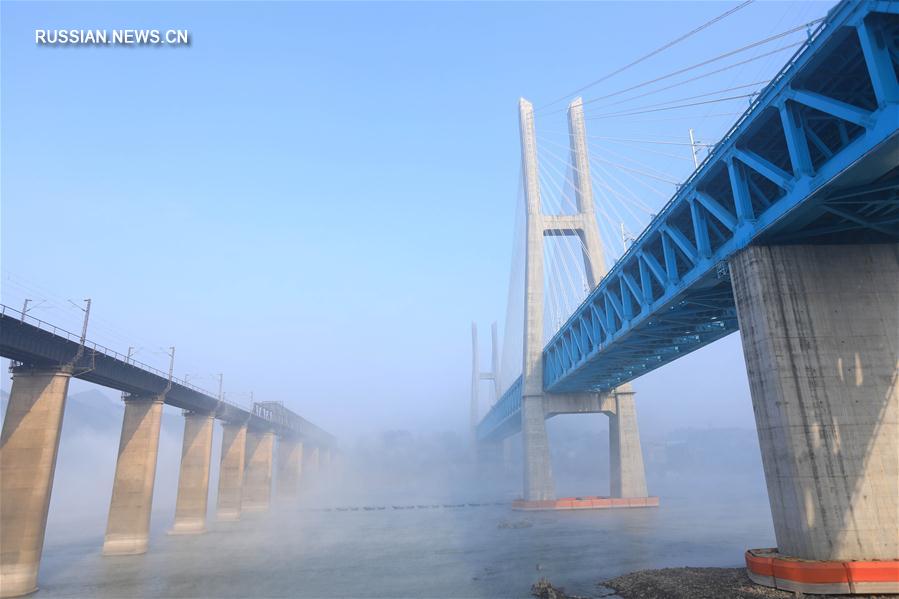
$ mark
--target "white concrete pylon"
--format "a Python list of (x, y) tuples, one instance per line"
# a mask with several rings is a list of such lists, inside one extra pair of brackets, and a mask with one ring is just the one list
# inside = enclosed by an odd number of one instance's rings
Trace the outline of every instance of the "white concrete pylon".
[(480, 359), (477, 327), (476, 323), (472, 321), (472, 367), (470, 413), (470, 423), (473, 442), (477, 445), (477, 427), (480, 416), (480, 381), (489, 380), (493, 382), (494, 395), (492, 404), (500, 398), (498, 364), (497, 323), (493, 322), (491, 326), (491, 371), (480, 371)]
[(568, 113), (570, 148), (573, 170), (576, 205), (583, 222), (581, 228), (577, 233), (581, 241), (585, 272), (590, 291), (596, 287), (607, 271), (604, 253), (595, 214), (590, 166), (582, 99), (577, 97), (569, 106)]
[(523, 183), (526, 207), (525, 299), (524, 316), (521, 423), (524, 458), (524, 499), (528, 501), (547, 500), (554, 498), (554, 489), (545, 420), (543, 385), (543, 342), (544, 240), (545, 228), (541, 205), (533, 105), (522, 97), (519, 103), (519, 112)]
[[(547, 395), (543, 390), (544, 236), (578, 236), (580, 243), (586, 278), (591, 291), (607, 272), (603, 249), (595, 214), (582, 100), (578, 98), (570, 104), (568, 112), (570, 147), (576, 197), (577, 214), (551, 215), (542, 213), (533, 107), (525, 98), (520, 100), (519, 109), (523, 181), (526, 205), (525, 303), (522, 407), (521, 411), (524, 458), (524, 500), (529, 501), (554, 499), (554, 488), (545, 420), (549, 415), (566, 411), (557, 403), (566, 401), (565, 396)], [(616, 430), (619, 434), (615, 457), (618, 470), (625, 466), (630, 483), (624, 486), (645, 496), (645, 482), (633, 401), (633, 391), (627, 386), (619, 389), (628, 403), (626, 423), (616, 414)]]

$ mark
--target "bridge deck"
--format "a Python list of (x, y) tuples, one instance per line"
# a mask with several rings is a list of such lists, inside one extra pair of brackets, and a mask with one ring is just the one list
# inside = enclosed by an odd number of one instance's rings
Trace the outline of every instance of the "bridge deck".
[[(544, 348), (544, 383), (546, 392), (607, 391), (725, 336), (738, 328), (727, 263), (730, 257), (751, 243), (879, 243), (899, 240), (899, 19), (899, 3), (870, 0), (859, 2), (845, 0), (834, 8), (809, 40), (786, 65)], [(511, 386), (478, 425), (479, 438), (501, 437), (520, 430), (520, 380)]]
[(79, 358), (73, 361), (78, 355), (81, 344), (79, 336), (30, 317), (25, 317), (18, 311), (0, 304), (0, 355), (11, 360), (33, 365), (55, 367), (70, 363), (74, 377), (135, 395), (157, 395), (165, 393), (165, 403), (182, 409), (213, 414), (221, 420), (233, 422), (247, 422), (249, 427), (256, 429), (271, 429), (282, 435), (297, 435), (306, 443), (326, 447), (335, 444), (331, 435), (292, 412), (289, 418), (282, 413), (273, 414), (271, 410), (260, 409), (256, 403), (252, 411), (236, 404), (221, 400), (186, 382), (173, 379), (170, 388), (168, 374), (95, 343), (86, 342)]

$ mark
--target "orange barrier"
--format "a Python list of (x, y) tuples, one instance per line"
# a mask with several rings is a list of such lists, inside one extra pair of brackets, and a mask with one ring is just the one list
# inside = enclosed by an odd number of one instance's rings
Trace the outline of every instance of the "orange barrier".
[(774, 549), (755, 549), (746, 551), (745, 560), (749, 577), (758, 584), (789, 591), (813, 594), (848, 594), (899, 593), (899, 560), (861, 561), (827, 561), (805, 560), (781, 555)]
[(586, 496), (584, 497), (569, 497), (552, 500), (527, 501), (520, 499), (513, 501), (512, 508), (516, 510), (524, 510), (528, 511), (539, 510), (565, 510), (622, 508), (639, 507), (659, 507), (659, 497), (625, 498), (615, 498), (596, 496)]

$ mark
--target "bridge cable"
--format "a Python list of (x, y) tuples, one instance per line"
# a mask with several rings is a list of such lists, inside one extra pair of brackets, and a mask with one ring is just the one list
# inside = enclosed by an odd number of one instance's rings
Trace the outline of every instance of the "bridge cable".
[[(622, 253), (627, 249), (623, 240), (618, 232), (616, 227), (612, 226), (611, 223), (616, 222), (623, 224), (626, 220), (616, 207), (617, 203), (610, 200), (610, 198), (603, 192), (602, 194), (606, 201), (606, 205), (614, 212), (617, 218), (614, 219), (606, 212), (603, 203), (594, 203), (595, 206), (598, 206), (610, 224), (609, 225), (612, 235), (610, 237), (621, 240)], [(637, 216), (626, 202), (620, 202), (631, 214), (635, 222), (641, 229), (644, 228), (645, 218), (641, 218)]]
[[(580, 247), (576, 253), (570, 242), (565, 244), (569, 257), (576, 272), (584, 274), (579, 280), (580, 285), (572, 283), (574, 286), (573, 293), (576, 305), (569, 307), (572, 312), (583, 300), (590, 291), (588, 288), (586, 272), (581, 273), (584, 268), (592, 268), (592, 258), (587, 247), (579, 236), (574, 236), (578, 243), (573, 245)], [(572, 187), (572, 191), (575, 187), (574, 182), (569, 178), (567, 174), (564, 174), (551, 162), (547, 164)], [(567, 205), (573, 212), (577, 213), (576, 201), (567, 195), (563, 195)], [(573, 165), (567, 165), (574, 171), (581, 172)], [(587, 264), (583, 265), (583, 256), (587, 257)]]
[[(554, 334), (561, 321), (567, 318), (571, 309), (570, 299), (577, 291), (577, 285), (568, 266), (568, 261), (561, 253), (566, 250), (570, 259), (574, 253), (564, 238), (559, 240), (552, 240), (550, 247), (555, 257), (555, 268), (560, 290), (565, 301), (559, 301), (559, 312), (550, 332)], [(553, 192), (547, 188), (548, 196), (555, 201), (555, 205), (550, 207), (555, 215), (564, 213), (562, 202), (560, 198), (564, 197), (564, 193), (558, 183), (550, 174), (544, 171), (540, 173), (553, 183), (558, 193)], [(568, 282), (567, 294), (562, 279), (562, 270)]]
[(757, 97), (757, 93), (751, 93), (738, 95), (717, 99), (708, 100), (697, 102), (678, 105), (637, 111), (629, 111), (614, 113), (609, 113), (585, 117), (588, 120), (598, 120), (623, 116), (630, 116), (678, 109), (723, 102), (731, 101), (740, 99)]
[[(584, 100), (584, 106), (654, 84), (659, 82), (696, 69), (768, 43), (795, 33), (806, 30), (811, 25), (822, 22), (824, 18), (819, 18), (762, 39), (757, 41), (691, 65), (616, 91), (600, 96)], [(707, 73), (678, 83), (680, 85), (748, 63), (793, 47), (805, 44), (807, 40), (790, 44)], [(562, 112), (568, 109), (563, 108), (544, 113), (551, 114)]]
[[(616, 213), (617, 219), (612, 219), (603, 207), (602, 203), (594, 202), (595, 208), (599, 208), (609, 222), (616, 222), (623, 223), (625, 220), (615, 207), (615, 203), (610, 201), (609, 197), (605, 193), (601, 193), (612, 210)], [(631, 214), (634, 219), (634, 222), (642, 228), (644, 227), (645, 218), (642, 218), (635, 214), (626, 201), (621, 203)], [(611, 238), (618, 239), (621, 237), (619, 235), (613, 228)], [(564, 163), (564, 160), (549, 152), (549, 154), (561, 163)], [(602, 185), (617, 195), (619, 194), (607, 185)], [(596, 183), (595, 175), (591, 175), (591, 182)], [(549, 163), (552, 168), (556, 168), (553, 164)], [(622, 240), (622, 246), (625, 250), (624, 245)], [(608, 267), (613, 266), (609, 263)], [(574, 166), (574, 170), (578, 170)]]
[[(648, 222), (644, 216), (637, 215), (633, 210), (628, 202), (621, 202), (621, 204), (630, 214), (633, 220), (640, 230), (644, 229)], [(610, 201), (607, 195), (604, 192), (603, 195), (610, 207), (616, 214), (617, 218), (617, 222), (624, 223), (626, 219), (622, 215), (616, 208), (616, 203)], [(596, 202), (594, 205), (602, 210), (604, 214), (609, 221), (613, 220), (602, 208), (602, 204)], [(549, 152), (550, 155), (561, 163), (564, 163), (563, 159)], [(600, 186), (605, 187), (617, 195), (619, 193), (607, 185), (603, 184)], [(619, 238), (619, 235), (613, 230), (613, 238)], [(595, 176), (591, 176), (591, 182), (597, 182)], [(626, 250), (623, 239), (622, 242), (622, 249)], [(602, 171), (608, 175), (607, 171), (603, 167)], [(548, 164), (555, 169), (553, 163)], [(628, 189), (629, 193), (633, 195), (632, 191)]]
[[(578, 297), (580, 293), (578, 286), (575, 282), (566, 262), (563, 262), (563, 266), (568, 277), (574, 297)], [(575, 203), (564, 193), (556, 180), (551, 175), (550, 178), (561, 194), (559, 197), (565, 199), (572, 209), (577, 210)], [(592, 266), (589, 251), (579, 236), (575, 235), (575, 239), (577, 239), (580, 246), (580, 252), (583, 256), (587, 256), (587, 267)], [(571, 248), (571, 244), (563, 240), (556, 240), (557, 245), (564, 245), (568, 252), (570, 259), (576, 262), (583, 262), (577, 259), (580, 257), (574, 255), (574, 250)], [(558, 200), (559, 213), (563, 212), (562, 200)], [(580, 282), (582, 288), (587, 276), (585, 276)]]
[[(552, 163), (546, 163), (552, 168), (553, 168), (557, 175), (561, 176), (566, 183), (571, 186), (572, 189), (575, 189), (575, 184), (566, 174), (562, 174)], [(556, 156), (544, 148), (541, 148), (541, 151), (557, 159), (565, 165), (565, 169), (569, 167), (574, 170), (579, 172), (575, 166), (567, 163)], [(592, 267), (592, 262), (590, 257), (588, 248), (580, 238), (576, 236), (579, 242), (582, 251), (588, 258), (588, 262)], [(576, 214), (578, 210), (576, 204), (568, 196), (564, 196), (570, 209)], [(561, 188), (556, 182), (556, 187), (561, 190)], [(561, 213), (562, 208), (560, 201), (559, 203)]]
[[(754, 93), (758, 93), (766, 85), (770, 83), (770, 79), (766, 79), (759, 81), (740, 85), (732, 86), (712, 91), (685, 97), (659, 102), (653, 104), (629, 108), (625, 108), (620, 112), (625, 112), (647, 108), (652, 108), (716, 95), (747, 88), (755, 87)], [(653, 94), (657, 91), (663, 91), (678, 87), (682, 84), (677, 84), (626, 99), (606, 104), (600, 106), (590, 107), (593, 109), (602, 109), (627, 103), (627, 102)], [(720, 69), (707, 74), (702, 77), (696, 77), (681, 83), (688, 83), (712, 74), (716, 74), (729, 69)], [(789, 49), (802, 44), (797, 43), (782, 47), (782, 49)]]
[[(650, 171), (645, 171), (613, 163), (613, 166), (617, 166), (625, 170), (629, 169), (637, 173), (669, 184), (678, 185), (680, 182), (673, 179), (669, 179), (670, 175), (656, 171), (650, 166), (638, 160), (624, 156), (613, 151), (607, 149), (605, 150), (616, 156), (635, 163)], [(561, 147), (565, 147), (560, 144), (551, 140), (542, 139), (542, 143), (547, 143)], [(590, 160), (603, 160), (594, 155), (590, 155)]]
[[(648, 214), (654, 214), (653, 209), (644, 203), (641, 202), (636, 194), (631, 193), (633, 201), (643, 210)], [(661, 196), (666, 200), (670, 198), (670, 194), (661, 191), (650, 185), (646, 184), (649, 189), (655, 193)], [(548, 154), (557, 160), (564, 163), (564, 159), (548, 150), (545, 150)], [(628, 175), (644, 184), (646, 183), (641, 180), (637, 179), (632, 175)], [(548, 140), (542, 140), (550, 143), (554, 143)], [(562, 144), (554, 144), (558, 146)], [(576, 167), (572, 167), (577, 171)], [(590, 176), (594, 176), (592, 172)], [(594, 164), (594, 166), (600, 166), (595, 164)], [(592, 155), (590, 157), (592, 161)]]
[(685, 40), (751, 4), (754, 0), (747, 0), (737, 6), (730, 9), (673, 40), (619, 68), (575, 90), (539, 107), (539, 111), (577, 94), (631, 68)]
[[(550, 296), (552, 300), (554, 309), (551, 314), (550, 332), (554, 332), (557, 322), (561, 319), (564, 308), (562, 298), (563, 282), (561, 278), (561, 267), (559, 266), (561, 259), (554, 244), (545, 244), (544, 257), (548, 254), (550, 259), (547, 270), (551, 278), (555, 278), (555, 284), (550, 283), (548, 286), (551, 292)], [(545, 214), (551, 211), (556, 212), (556, 206), (551, 203), (554, 197), (550, 192), (549, 187), (546, 183), (546, 173), (540, 170), (538, 175), (542, 183), (541, 188), (545, 189), (547, 193), (541, 194), (541, 212)], [(546, 342), (547, 324), (544, 321), (543, 341)], [(542, 284), (546, 287), (545, 280)]]

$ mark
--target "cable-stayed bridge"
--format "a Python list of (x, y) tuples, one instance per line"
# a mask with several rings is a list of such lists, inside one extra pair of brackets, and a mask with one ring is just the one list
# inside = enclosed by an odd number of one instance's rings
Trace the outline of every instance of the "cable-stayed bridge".
[[(519, 106), (522, 157), (523, 285), (510, 285), (510, 304), (522, 306), (521, 320), (507, 319), (505, 337), (523, 330), (511, 357), (521, 359), (521, 376), (505, 377), (495, 358), (491, 373), (481, 373), (475, 358), (472, 386), (472, 420), (481, 455), (489, 455), (500, 441), (521, 431), (524, 450), (524, 507), (556, 507), (544, 419), (560, 413), (604, 412), (611, 417), (612, 497), (647, 496), (631, 380), (740, 329), (741, 333), (780, 553), (803, 559), (842, 563), (899, 559), (899, 382), (899, 42), (899, 2), (842, 1), (819, 21), (786, 64), (752, 99), (750, 106), (700, 163), (691, 139), (697, 167), (607, 271), (600, 231), (609, 213), (594, 198), (590, 168), (610, 163), (588, 152), (583, 100), (578, 98), (568, 107), (568, 160), (539, 162), (534, 107), (524, 99)], [(747, 557), (756, 580), (808, 592), (899, 592), (899, 567), (877, 580), (838, 573), (823, 582), (800, 578), (777, 580), (771, 569), (777, 554)], [(583, 275), (570, 276), (574, 260), (562, 261), (563, 274), (544, 271), (548, 240), (565, 237), (583, 262)], [(556, 288), (566, 286), (584, 283), (587, 296), (560, 323), (546, 322)], [(496, 403), (479, 419), (478, 380), (501, 380)], [(562, 184), (542, 176), (547, 166), (562, 177)], [(550, 204), (554, 184), (556, 196), (570, 201)]]

